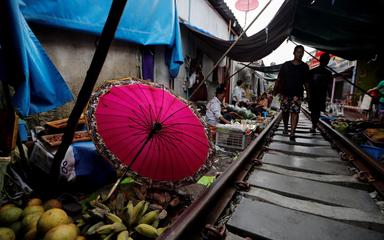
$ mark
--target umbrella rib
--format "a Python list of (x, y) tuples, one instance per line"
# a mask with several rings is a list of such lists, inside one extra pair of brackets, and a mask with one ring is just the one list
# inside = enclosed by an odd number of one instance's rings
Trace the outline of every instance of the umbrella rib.
[[(176, 152), (177, 150), (179, 153), (178, 157), (181, 156), (181, 157), (190, 171), (190, 172), (194, 172), (193, 170), (188, 163), (189, 163), (189, 161), (185, 159), (185, 154), (175, 145)], [(195, 155), (199, 158), (199, 157), (196, 153), (192, 151)], [(186, 145), (184, 142), (183, 144), (186, 146)], [(165, 136), (168, 137), (170, 136)], [(183, 141), (178, 141), (181, 142)]]
[[(119, 142), (127, 140), (134, 137), (136, 137), (139, 135), (130, 135), (128, 136), (120, 139), (116, 137), (115, 136), (112, 140), (114, 141), (109, 142), (111, 146), (112, 145), (117, 145)], [(106, 140), (109, 138), (105, 138), (104, 143), (105, 141)], [(137, 147), (137, 146), (138, 145), (134, 146)], [(142, 135), (144, 135), (143, 133)]]
[(200, 143), (209, 147), (209, 145), (196, 138), (185, 133), (181, 131), (175, 130), (171, 131), (167, 130), (167, 133), (177, 133), (182, 135), (187, 136), (191, 138)]
[(173, 126), (178, 125), (186, 125), (200, 127), (204, 127), (200, 124), (201, 125), (197, 124), (189, 123), (184, 123), (180, 122), (178, 123), (168, 124), (163, 127), (163, 129), (171, 129)]
[[(157, 174), (156, 170), (158, 169), (158, 163), (161, 162), (161, 153), (160, 155), (161, 150), (160, 146), (158, 142), (158, 138), (157, 137), (153, 137), (152, 141), (154, 142), (154, 148), (158, 147), (156, 154), (157, 152), (157, 160), (155, 161), (155, 165), (156, 163), (154, 170), (155, 168), (155, 173), (152, 175), (151, 176), (156, 179), (157, 178)], [(154, 155), (153, 153), (156, 151), (153, 151), (152, 154), (152, 155)], [(156, 155), (155, 156), (156, 158)]]
[[(131, 97), (127, 92), (122, 90), (123, 89), (117, 88), (117, 90), (121, 92), (128, 97), (134, 101), (139, 107), (142, 113), (143, 120), (150, 126), (151, 125), (149, 121), (146, 120), (148, 120), (145, 113), (141, 108), (140, 102), (136, 101), (136, 99)], [(131, 91), (130, 93), (134, 94), (137, 97), (141, 97), (136, 94), (136, 93)], [(121, 102), (120, 104), (122, 105)]]
[(153, 138), (152, 138), (148, 146), (147, 144), (146, 147), (148, 147), (146, 152), (145, 155), (141, 158), (143, 159), (139, 168), (138, 169), (138, 173), (139, 175), (141, 171), (147, 160), (147, 157), (150, 151), (149, 152), (150, 147), (153, 143)]
[(146, 129), (134, 127), (131, 125), (121, 125), (117, 127), (118, 126), (116, 126), (109, 128), (104, 127), (103, 130), (109, 130), (118, 129), (131, 128), (144, 132), (148, 134), (148, 130)]
[[(200, 161), (200, 156), (195, 152), (194, 151), (192, 148), (189, 148), (191, 147), (184, 142), (179, 140), (179, 139), (169, 136), (165, 136), (165, 135), (161, 137), (169, 138), (173, 140), (175, 140), (179, 142), (185, 146), (190, 150), (191, 150), (191, 151)], [(203, 161), (200, 162), (204, 163), (204, 159)]]
[(160, 116), (162, 112), (164, 102), (164, 98), (165, 90), (164, 85), (162, 85), (162, 100), (161, 104), (160, 109), (157, 115), (156, 120), (158, 123), (160, 120)]
[[(96, 114), (101, 115), (105, 115), (111, 117), (116, 117), (121, 118), (130, 117), (131, 115), (132, 114), (137, 115), (137, 113), (135, 112), (130, 112), (130, 113), (126, 115), (118, 114), (113, 114), (107, 113), (99, 112)], [(139, 121), (143, 121), (143, 119), (136, 118), (135, 121), (137, 120)], [(120, 110), (117, 111), (121, 112)]]
[(186, 105), (184, 106), (171, 114), (160, 123), (163, 124), (164, 124), (165, 120), (166, 121), (174, 115), (180, 111), (184, 109), (189, 107), (190, 106)]
[[(133, 149), (137, 149), (135, 148), (141, 144), (143, 144), (146, 140), (146, 138), (144, 138), (144, 139), (136, 144)], [(134, 151), (130, 151), (127, 156), (126, 154), (123, 159), (119, 159), (122, 161), (124, 159), (128, 159), (128, 156), (129, 158), (131, 154), (135, 152)], [(129, 165), (132, 163), (130, 162), (128, 163), (126, 164)]]
[[(126, 105), (121, 103), (121, 102), (116, 101), (113, 99), (108, 99), (108, 101), (109, 101), (116, 104), (121, 105), (125, 107), (130, 107)], [(139, 115), (139, 112), (137, 112), (133, 109), (128, 108), (124, 108), (126, 109), (133, 113), (133, 114), (138, 115)], [(128, 97), (131, 97), (128, 94), (120, 89), (117, 89), (120, 91), (125, 95)], [(146, 120), (145, 113), (142, 112), (142, 116), (144, 120)], [(117, 97), (119, 97), (113, 92), (109, 92), (109, 94), (111, 94)], [(106, 103), (102, 102), (103, 105), (109, 107)], [(134, 101), (139, 105), (140, 105), (134, 98), (133, 101)], [(140, 120), (142, 120), (141, 118)]]
[[(151, 111), (151, 103), (148, 99), (145, 93), (140, 85), (137, 85), (137, 89), (138, 87), (140, 91), (141, 91), (150, 107), (149, 109), (150, 119), (150, 123), (154, 122), (153, 121), (152, 116), (150, 109)], [(150, 87), (152, 86), (147, 86)]]
[(133, 122), (147, 130), (149, 127), (150, 129), (150, 125), (149, 125), (144, 122), (141, 123), (140, 121), (135, 121), (132, 117), (128, 117), (128, 119), (132, 120)]

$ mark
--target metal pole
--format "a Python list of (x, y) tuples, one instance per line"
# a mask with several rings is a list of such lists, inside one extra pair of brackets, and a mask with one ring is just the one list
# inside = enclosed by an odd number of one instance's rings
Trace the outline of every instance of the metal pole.
[(220, 63), (226, 56), (231, 50), (238, 42), (246, 32), (253, 24), (264, 11), (269, 5), (272, 1), (273, 0), (269, 0), (262, 10), (260, 12), (252, 21), (248, 27), (239, 35), (238, 39), (236, 39), (228, 49), (220, 58), (212, 68), (207, 75), (199, 84), (196, 88), (191, 94), (188, 99), (190, 99), (198, 90), (205, 82), (208, 78), (213, 72)]
[(69, 117), (62, 141), (54, 158), (51, 168), (50, 175), (52, 179), (58, 179), (60, 175), (60, 166), (62, 161), (69, 146), (72, 142), (75, 130), (79, 119), (90, 97), (105, 60), (109, 50), (109, 48), (114, 38), (115, 32), (122, 16), (127, 0), (114, 0), (110, 9), (109, 14), (100, 37), (100, 40), (98, 44), (90, 66), (81, 89), (74, 107)]

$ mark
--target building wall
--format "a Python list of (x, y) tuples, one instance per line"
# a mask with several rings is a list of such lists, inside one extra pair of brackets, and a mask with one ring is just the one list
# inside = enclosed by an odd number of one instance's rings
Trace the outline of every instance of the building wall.
[(177, 7), (178, 13), (180, 18), (187, 21), (192, 25), (200, 28), (220, 38), (224, 39), (229, 40), (230, 35), (228, 31), (228, 24), (220, 14), (211, 6), (207, 0), (177, 0)]
[[(76, 98), (83, 83), (88, 69), (92, 60), (96, 47), (97, 37), (82, 33), (34, 26), (32, 30), (36, 35), (52, 61), (59, 71), (71, 89)], [(121, 78), (130, 76), (139, 77), (140, 69), (139, 54), (137, 45), (124, 42), (114, 41), (109, 51), (101, 72), (98, 79), (96, 86), (106, 80)], [(39, 117), (42, 121), (55, 119), (64, 117), (68, 117), (74, 105), (74, 101), (45, 115), (43, 114)]]

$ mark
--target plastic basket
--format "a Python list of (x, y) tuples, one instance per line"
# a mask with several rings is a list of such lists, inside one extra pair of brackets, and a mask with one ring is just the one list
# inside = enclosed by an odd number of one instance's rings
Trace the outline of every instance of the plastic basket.
[(384, 148), (382, 148), (366, 145), (361, 145), (361, 147), (364, 151), (365, 152), (370, 156), (376, 160), (381, 160), (384, 156)]
[(251, 135), (248, 135), (244, 132), (240, 130), (233, 129), (217, 128), (216, 133), (216, 145), (219, 146), (227, 148), (242, 150), (244, 150), (248, 145), (251, 141)]

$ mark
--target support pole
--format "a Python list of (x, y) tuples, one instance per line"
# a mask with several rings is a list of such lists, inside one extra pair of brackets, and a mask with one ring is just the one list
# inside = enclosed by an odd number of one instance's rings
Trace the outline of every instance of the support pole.
[(107, 19), (100, 37), (100, 40), (98, 44), (90, 66), (79, 94), (75, 105), (69, 117), (65, 131), (63, 136), (61, 145), (59, 147), (52, 164), (50, 174), (51, 178), (58, 180), (60, 175), (60, 167), (67, 150), (73, 139), (76, 126), (83, 111), (88, 102), (107, 55), (121, 17), (123, 13), (127, 0), (113, 0)]

